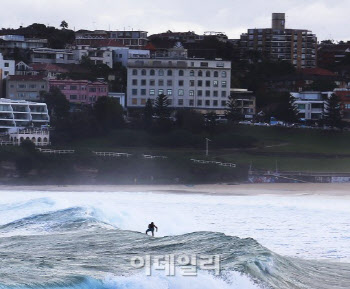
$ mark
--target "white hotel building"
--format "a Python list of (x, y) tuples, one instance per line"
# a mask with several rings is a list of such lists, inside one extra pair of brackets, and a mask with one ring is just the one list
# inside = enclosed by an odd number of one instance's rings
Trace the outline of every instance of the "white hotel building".
[(198, 110), (204, 113), (212, 111), (222, 115), (226, 107), (226, 103), (230, 94), (231, 62), (219, 60), (210, 60), (196, 59), (152, 58), (150, 59), (129, 59), (127, 70), (128, 75), (127, 94), (127, 106), (130, 108), (139, 108), (144, 107), (148, 98), (154, 101), (158, 95), (164, 94), (168, 97), (169, 103), (169, 107), (176, 108), (190, 108)]

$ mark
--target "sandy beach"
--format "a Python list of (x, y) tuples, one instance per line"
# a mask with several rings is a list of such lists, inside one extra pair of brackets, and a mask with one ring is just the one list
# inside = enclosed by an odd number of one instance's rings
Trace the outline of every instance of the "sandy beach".
[(221, 184), (189, 185), (85, 185), (53, 186), (54, 185), (42, 186), (15, 186), (1, 185), (0, 190), (5, 191), (42, 191), (87, 192), (145, 192), (164, 193), (187, 194), (227, 195), (261, 195), (265, 194), (274, 195), (315, 195), (338, 196), (350, 196), (350, 184), (319, 184), (311, 183), (309, 184), (241, 184), (237, 185)]

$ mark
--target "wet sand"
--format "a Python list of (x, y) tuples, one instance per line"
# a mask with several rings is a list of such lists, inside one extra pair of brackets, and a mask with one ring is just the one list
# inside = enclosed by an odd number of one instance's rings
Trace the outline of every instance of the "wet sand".
[(165, 193), (188, 194), (226, 195), (230, 196), (241, 195), (261, 195), (265, 194), (274, 195), (313, 195), (336, 196), (350, 196), (350, 183), (346, 184), (319, 184), (312, 183), (308, 184), (240, 184), (236, 185), (224, 184), (187, 185), (85, 185), (53, 186), (54, 185), (44, 186), (16, 186), (0, 185), (0, 190), (5, 191), (51, 191), (92, 192), (142, 192)]

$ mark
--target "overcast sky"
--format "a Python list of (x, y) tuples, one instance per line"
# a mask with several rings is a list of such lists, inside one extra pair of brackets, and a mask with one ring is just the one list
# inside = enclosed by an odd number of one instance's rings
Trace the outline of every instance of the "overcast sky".
[(286, 27), (291, 28), (303, 28), (311, 30), (317, 35), (319, 39), (350, 40), (350, 0), (212, 0), (124, 0), (0, 0), (1, 13), (0, 22), (0, 27), (7, 27), (16, 28), (21, 25), (26, 26), (35, 22), (58, 27), (62, 20), (66, 20), (71, 28), (77, 30), (83, 28), (89, 29), (134, 30), (146, 30), (150, 34), (168, 31), (193, 31), (200, 33), (207, 31), (217, 31), (224, 32), (231, 38), (237, 38), (249, 28), (267, 28), (271, 26), (271, 12), (286, 12)]

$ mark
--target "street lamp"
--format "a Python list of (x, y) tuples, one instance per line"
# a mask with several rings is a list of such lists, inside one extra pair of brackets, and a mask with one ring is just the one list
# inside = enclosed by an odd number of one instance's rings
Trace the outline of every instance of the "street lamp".
[(212, 141), (210, 139), (206, 138), (206, 156), (210, 155), (209, 154), (209, 141)]

